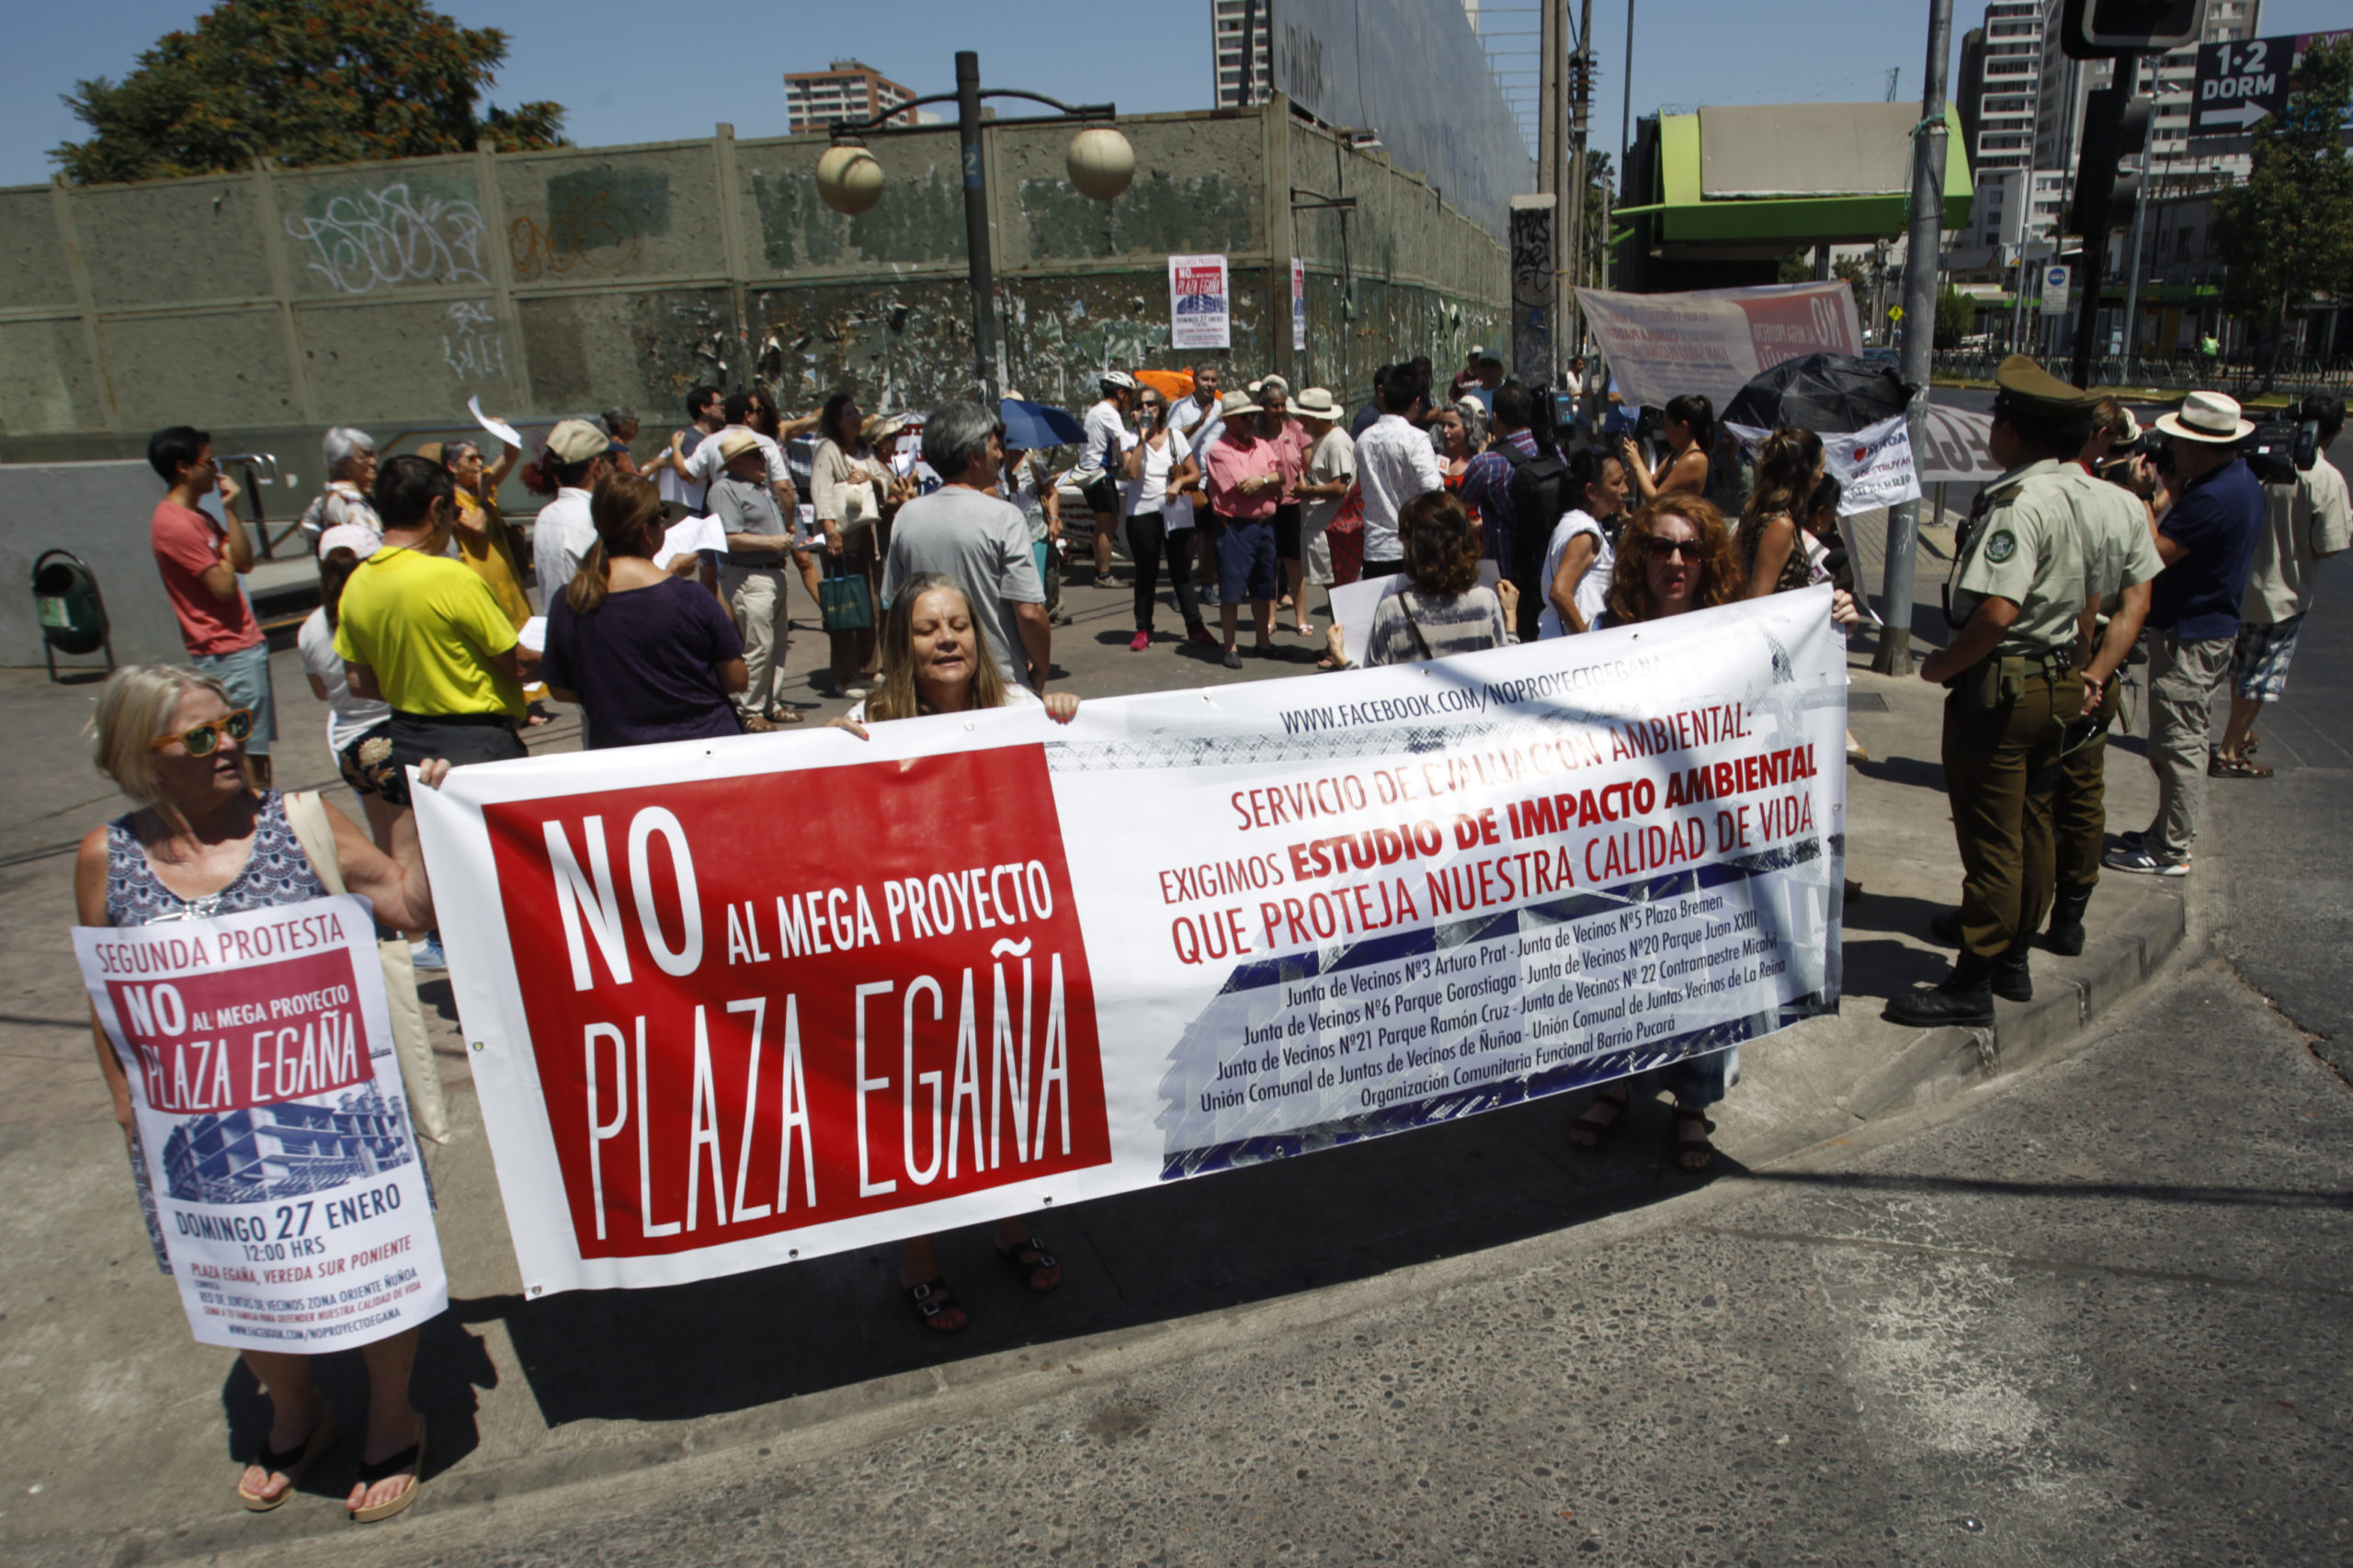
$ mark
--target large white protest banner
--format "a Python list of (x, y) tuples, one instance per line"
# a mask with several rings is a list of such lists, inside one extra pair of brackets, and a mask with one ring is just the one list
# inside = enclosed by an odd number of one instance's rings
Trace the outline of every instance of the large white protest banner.
[(128, 1078), (154, 1222), (197, 1340), (240, 1348), (314, 1354), (362, 1346), (423, 1324), (447, 1307), (447, 1288), (426, 1178), (401, 1084), (372, 922), (366, 901), (346, 895), (228, 915), (128, 927), (74, 927), (74, 937), (89, 995)]
[(1861, 337), (1852, 291), (1844, 281), (1834, 281), (1640, 295), (1580, 287), (1577, 292), (1626, 403), (1660, 407), (1678, 393), (1704, 393), (1720, 414), (1750, 379), (1776, 364), (1813, 353), (1860, 354)]
[(1080, 1200), (1428, 1125), (1731, 1047), (1836, 1006), (1843, 834), (1845, 651), (1822, 589), (1425, 665), (1087, 702), (1066, 727), (1029, 708), (877, 723), (866, 742), (838, 731), (611, 750), (462, 768), (417, 804), (459, 1003), (527, 1293), (681, 1282)]

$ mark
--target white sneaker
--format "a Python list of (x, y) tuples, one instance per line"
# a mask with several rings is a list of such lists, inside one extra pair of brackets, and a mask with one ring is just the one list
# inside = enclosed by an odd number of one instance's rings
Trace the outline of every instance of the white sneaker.
[(448, 965), (438, 930), (430, 932), (421, 940), (412, 941), (409, 945), (413, 969), (419, 971), (447, 971)]

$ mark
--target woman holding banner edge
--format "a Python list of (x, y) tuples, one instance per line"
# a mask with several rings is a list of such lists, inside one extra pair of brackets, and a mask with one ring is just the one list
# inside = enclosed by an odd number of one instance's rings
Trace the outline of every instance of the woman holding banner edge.
[[(881, 671), (875, 693), (830, 723), (865, 741), (869, 723), (990, 708), (1042, 706), (1049, 719), (1067, 725), (1080, 706), (1076, 695), (1059, 691), (1042, 699), (1004, 678), (962, 588), (944, 574), (922, 573), (908, 577), (889, 608), (881, 636)], [(908, 1238), (899, 1276), (901, 1287), (920, 1322), (931, 1332), (952, 1334), (971, 1321), (942, 1278), (931, 1234)], [(1009, 1216), (996, 1223), (995, 1254), (1034, 1295), (1050, 1293), (1062, 1282), (1062, 1266), (1021, 1218)]]
[[(244, 767), (243, 738), (251, 732), (251, 713), (233, 708), (222, 682), (192, 669), (153, 663), (122, 667), (102, 687), (91, 726), (94, 765), (137, 803), (136, 810), (85, 835), (77, 853), (74, 891), (80, 925), (119, 926), (222, 915), (328, 897), (328, 888), (301, 845), (278, 791), (254, 789)], [(426, 1425), (408, 1399), (419, 1330), (411, 1328), (361, 1347), (369, 1382), (369, 1412), (358, 1473), (345, 1505), (360, 1523), (388, 1517), (415, 1501), (422, 1472)], [(241, 1357), (271, 1402), (273, 1423), (257, 1457), (240, 1472), (236, 1494), (249, 1512), (274, 1510), (338, 1437), (334, 1413), (313, 1381), (308, 1355), (245, 1349)], [(430, 927), (435, 911), (412, 813), (404, 812), (393, 824), (390, 855), (332, 803), (323, 803), (348, 891), (371, 900), (377, 918), (394, 927)], [(123, 1127), (158, 1263), (169, 1272), (122, 1065), (93, 1010), (97, 1047), (117, 1119)], [(436, 758), (418, 767), (422, 782), (438, 788), (450, 765)]]
[[(1605, 611), (1593, 622), (1596, 631), (1635, 624), (1738, 602), (1746, 597), (1747, 574), (1718, 509), (1698, 494), (1677, 494), (1659, 496), (1637, 511), (1620, 532)], [(1707, 1171), (1714, 1157), (1707, 1108), (1721, 1101), (1737, 1075), (1737, 1044), (1722, 1050), (1701, 1053), (1600, 1088), (1569, 1130), (1571, 1142), (1588, 1152), (1597, 1150), (1624, 1123), (1635, 1092), (1668, 1088), (1675, 1096), (1671, 1156), (1687, 1175)], [(1831, 618), (1844, 631), (1860, 619), (1851, 597), (1843, 591), (1834, 591)]]

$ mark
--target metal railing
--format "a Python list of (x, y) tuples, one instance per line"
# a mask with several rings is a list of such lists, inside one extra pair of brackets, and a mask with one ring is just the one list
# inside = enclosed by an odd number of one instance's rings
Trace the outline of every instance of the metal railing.
[[(2208, 359), (2188, 352), (2166, 356), (2135, 355), (2129, 363), (2122, 356), (2097, 356), (2091, 360), (2090, 381), (2094, 386), (2128, 386), (2176, 392), (2217, 391), (2240, 398), (2267, 393), (2283, 395), (2333, 394), (2342, 396), (2353, 392), (2353, 358), (2325, 362), (2307, 357), (2280, 357), (2267, 369), (2245, 358)], [(1932, 373), (1939, 379), (1991, 381), (2005, 354), (2000, 353), (1945, 351), (1934, 355)]]

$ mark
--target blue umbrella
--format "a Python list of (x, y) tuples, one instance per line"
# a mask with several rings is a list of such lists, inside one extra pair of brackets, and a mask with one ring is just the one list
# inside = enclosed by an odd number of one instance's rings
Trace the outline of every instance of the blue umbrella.
[(1007, 398), (1000, 401), (1000, 416), (1006, 427), (1005, 444), (1009, 449), (1032, 450), (1081, 442), (1086, 438), (1082, 425), (1063, 409), (1041, 403)]

